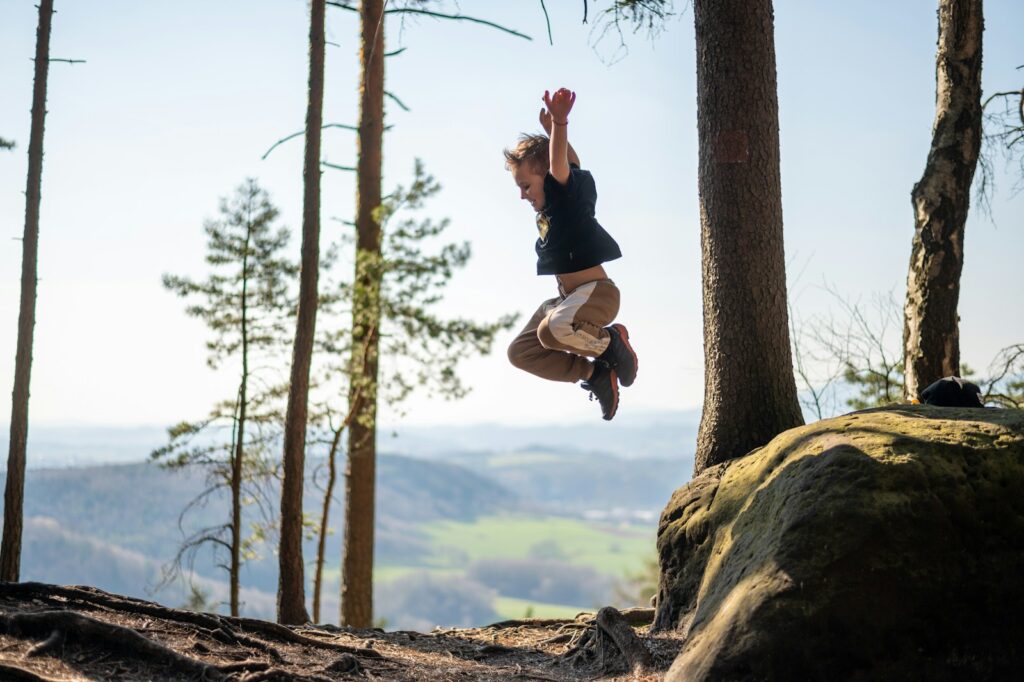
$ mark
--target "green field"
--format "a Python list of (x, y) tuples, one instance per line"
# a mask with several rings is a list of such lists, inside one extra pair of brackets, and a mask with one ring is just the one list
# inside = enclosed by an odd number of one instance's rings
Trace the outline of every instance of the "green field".
[(441, 521), (422, 526), (438, 550), (426, 561), (430, 568), (457, 568), (473, 561), (497, 558), (528, 558), (534, 548), (533, 558), (544, 558), (537, 545), (557, 548), (555, 558), (572, 563), (591, 567), (602, 573), (617, 576), (642, 570), (645, 558), (655, 550), (655, 529), (648, 526), (601, 524), (553, 516), (545, 517), (510, 515), (485, 517), (472, 522)]
[(507, 597), (497, 597), (494, 602), (494, 607), (502, 619), (518, 619), (526, 617), (537, 618), (573, 618), (579, 613), (588, 609), (575, 606), (539, 603), (526, 600)]

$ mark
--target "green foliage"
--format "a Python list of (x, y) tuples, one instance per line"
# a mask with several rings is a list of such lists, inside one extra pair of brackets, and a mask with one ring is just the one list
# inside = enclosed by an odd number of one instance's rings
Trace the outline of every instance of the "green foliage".
[[(488, 354), (492, 348), (495, 335), (514, 326), (517, 315), (505, 315), (492, 322), (479, 322), (464, 318), (445, 319), (435, 310), (456, 272), (467, 264), (472, 254), (468, 242), (443, 244), (438, 248), (430, 249), (450, 225), (449, 219), (434, 220), (417, 216), (427, 201), (442, 188), (417, 159), (412, 182), (408, 187), (399, 186), (386, 197), (376, 213), (383, 232), (382, 254), (379, 258), (364, 250), (357, 250), (357, 274), (353, 283), (340, 283), (338, 300), (351, 302), (355, 309), (372, 310), (375, 302), (379, 303), (381, 321), (379, 357), (382, 361), (381, 396), (390, 406), (397, 406), (419, 388), (431, 395), (451, 399), (462, 398), (469, 392), (457, 372), (460, 361), (474, 354)], [(365, 320), (355, 320), (354, 334), (358, 339), (366, 335), (372, 323), (371, 312)], [(365, 350), (356, 348), (351, 367), (363, 367)], [(375, 396), (374, 388), (362, 379), (354, 379), (365, 392)]]
[(846, 400), (847, 405), (856, 410), (886, 405), (902, 401), (904, 385), (903, 372), (898, 364), (872, 363), (862, 366), (856, 366), (847, 360), (843, 373), (843, 380), (857, 390), (857, 395)]
[(16, 146), (14, 141), (10, 140), (0, 137), (0, 150), (11, 150)]
[(206, 222), (204, 229), (208, 237), (206, 261), (213, 271), (203, 282), (168, 274), (163, 275), (163, 285), (181, 297), (194, 300), (186, 309), (186, 313), (202, 320), (214, 335), (206, 344), (209, 351), (208, 365), (215, 369), (228, 358), (236, 359), (241, 351), (275, 349), (287, 341), (296, 304), (289, 288), (298, 275), (298, 266), (280, 255), (289, 242), (289, 234), (286, 228), (272, 229), (279, 212), (253, 178), (248, 180), (237, 189), (233, 201), (221, 200), (221, 220)]
[[(299, 268), (280, 254), (289, 242), (288, 230), (273, 228), (278, 212), (265, 192), (250, 178), (237, 189), (233, 199), (221, 201), (219, 220), (207, 221), (204, 228), (208, 238), (206, 260), (212, 272), (202, 281), (165, 273), (163, 286), (189, 301), (186, 313), (203, 321), (212, 335), (207, 341), (209, 367), (219, 369), (229, 362), (240, 369), (236, 396), (216, 403), (205, 419), (193, 422), (184, 421), (168, 429), (168, 444), (151, 452), (151, 458), (165, 468), (200, 467), (206, 471), (208, 487), (188, 504), (182, 514), (205, 503), (212, 493), (225, 488), (234, 491), (243, 507), (256, 507), (261, 520), (253, 525), (248, 539), (238, 538), (240, 559), (253, 560), (267, 528), (273, 524), (273, 509), (264, 486), (277, 475), (277, 452), (288, 385), (264, 368), (285, 357), (295, 308), (292, 286)], [(231, 513), (228, 523), (204, 527), (187, 536), (167, 575), (169, 580), (179, 573), (183, 557), (191, 563), (202, 545), (231, 550), (235, 522), (240, 529), (243, 522)]]

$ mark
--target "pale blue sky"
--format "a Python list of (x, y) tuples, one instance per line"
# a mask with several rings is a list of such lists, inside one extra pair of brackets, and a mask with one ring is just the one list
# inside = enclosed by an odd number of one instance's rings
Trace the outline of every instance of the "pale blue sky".
[[(232, 393), (233, 375), (212, 373), (205, 365), (204, 330), (160, 284), (161, 272), (202, 274), (205, 239), (201, 224), (246, 176), (257, 176), (281, 208), (284, 225), (300, 227), (302, 144), (297, 139), (260, 161), (270, 143), (302, 127), (305, 112), (307, 15), (303, 0), (56, 2), (51, 55), (89, 60), (86, 65), (51, 65), (43, 187), (39, 290), (31, 411), (35, 423), (160, 424), (202, 416), (213, 402)], [(595, 49), (578, 1), (548, 0), (556, 45), (548, 46), (539, 2), (464, 0), (462, 9), (533, 35), (532, 43), (470, 24), (423, 20), (388, 23), (387, 48), (409, 48), (388, 62), (387, 86), (413, 109), (408, 113), (389, 106), (384, 185), (406, 181), (418, 156), (445, 186), (429, 212), (452, 219), (451, 235), (473, 241), (474, 260), (457, 278), (445, 306), (450, 313), (485, 318), (515, 310), (527, 315), (554, 289), (551, 279), (534, 276), (533, 217), (503, 167), (501, 151), (522, 130), (535, 130), (542, 90), (565, 85), (579, 93), (569, 135), (598, 182), (598, 218), (620, 243), (625, 257), (607, 268), (623, 292), (622, 314), (642, 359), (638, 382), (624, 393), (620, 413), (699, 407), (703, 386), (693, 27), (690, 11), (671, 21), (660, 37), (628, 36), (629, 54), (609, 66), (614, 37)], [(776, 0), (785, 243), (792, 272), (802, 271), (795, 304), (802, 317), (822, 310), (828, 299), (813, 287), (825, 279), (853, 299), (893, 290), (902, 298), (912, 227), (909, 194), (925, 163), (934, 111), (935, 1), (845, 3), (807, 0)], [(20, 147), (0, 160), (0, 414), (8, 414), (15, 353), (25, 176), (36, 10), (31, 0), (0, 0), (0, 135), (16, 139)], [(994, 204), (997, 227), (974, 211), (968, 225), (961, 305), (963, 358), (983, 367), (1000, 347), (1024, 340), (1019, 259), (1024, 249), (1023, 198), (1011, 194), (1012, 177), (1003, 175)], [(455, 404), (414, 398), (408, 419), (415, 423), (592, 421), (607, 429), (579, 387), (544, 382), (511, 368), (504, 356), (507, 334), (492, 356), (467, 362), (464, 374), (475, 389), (470, 399)], [(358, 19), (348, 12), (328, 9), (328, 49), (325, 121), (355, 122)], [(1024, 58), (1017, 29), (1024, 24), (1024, 6), (1016, 0), (992, 0), (986, 5), (985, 92), (1020, 88)], [(325, 241), (344, 226), (327, 218), (352, 216), (355, 184), (349, 174), (327, 171), (323, 179)], [(348, 165), (356, 152), (351, 132), (327, 130), (324, 158)]]

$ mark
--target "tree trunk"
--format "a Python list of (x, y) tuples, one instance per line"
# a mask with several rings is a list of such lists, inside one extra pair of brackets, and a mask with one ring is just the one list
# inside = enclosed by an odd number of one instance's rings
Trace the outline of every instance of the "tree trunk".
[(39, 4), (31, 130), (28, 153), (29, 157), (26, 191), (26, 215), (23, 240), (21, 291), (17, 344), (5, 496), (3, 537), (0, 545), (0, 580), (14, 582), (19, 580), (22, 527), (23, 523), (23, 501), (28, 425), (28, 413), (37, 285), (38, 236), (46, 98), (53, 0), (42, 0)]
[(248, 362), (249, 341), (248, 336), (248, 284), (249, 280), (248, 259), (252, 229), (251, 213), (248, 222), (243, 255), (241, 310), (241, 329), (242, 373), (238, 397), (238, 417), (235, 425), (236, 433), (231, 461), (231, 478), (230, 482), (232, 511), (231, 522), (231, 554), (229, 570), (230, 612), (233, 617), (239, 616), (239, 586), (241, 555), (242, 514), (241, 507), (241, 485), (243, 470), (244, 442), (247, 408), (247, 385), (249, 373)]
[(939, 0), (939, 33), (936, 63), (936, 115), (933, 126), (933, 139), (923, 176), (912, 190), (915, 224), (904, 314), (905, 398), (917, 398), (919, 391), (943, 376), (959, 375), (959, 318), (957, 310), (963, 261), (964, 228), (969, 208), (970, 190), (979, 155), (982, 131), (981, 83), (983, 17), (982, 0)]
[(336, 483), (336, 458), (342, 432), (345, 427), (344, 425), (335, 431), (328, 455), (328, 480), (324, 494), (321, 516), (318, 532), (318, 541), (314, 580), (313, 609), (313, 623), (320, 623), (320, 606), (321, 600), (323, 567), (325, 559), (326, 537), (328, 533), (330, 504), (333, 497), (334, 488)]
[(310, 621), (305, 605), (303, 552), (302, 554), (304, 452), (308, 405), (309, 379), (318, 297), (320, 210), (320, 144), (322, 119), (325, 37), (325, 0), (311, 0), (308, 95), (305, 142), (303, 231), (300, 294), (284, 438), (284, 480), (282, 484), (281, 527), (279, 559), (278, 621), (285, 624), (300, 624)]
[(697, 53), (699, 159), (705, 366), (705, 394), (695, 462), (695, 474), (709, 466), (743, 455), (783, 431), (803, 423), (794, 379), (789, 338), (781, 198), (777, 97), (772, 4), (770, 0), (695, 0), (694, 7)]
[(361, 11), (362, 36), (361, 51), (361, 78), (356, 226), (357, 231), (356, 258), (353, 301), (353, 331), (351, 376), (349, 396), (354, 416), (349, 429), (345, 524), (341, 600), (341, 624), (359, 627), (370, 627), (372, 623), (372, 580), (374, 543), (376, 424), (381, 268), (381, 231), (376, 212), (381, 203), (384, 77), (384, 31), (383, 0), (363, 0)]

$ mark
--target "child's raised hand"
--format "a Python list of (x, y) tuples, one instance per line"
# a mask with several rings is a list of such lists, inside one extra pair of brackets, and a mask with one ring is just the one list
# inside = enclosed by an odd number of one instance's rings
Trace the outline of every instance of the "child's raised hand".
[(552, 122), (552, 117), (546, 108), (542, 107), (540, 111), (539, 118), (540, 123), (544, 131), (549, 135), (551, 134)]
[(575, 93), (565, 88), (560, 88), (552, 95), (545, 91), (543, 99), (553, 123), (564, 125), (567, 121), (567, 117), (573, 106), (576, 97)]

